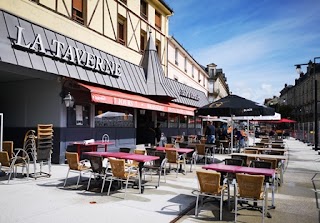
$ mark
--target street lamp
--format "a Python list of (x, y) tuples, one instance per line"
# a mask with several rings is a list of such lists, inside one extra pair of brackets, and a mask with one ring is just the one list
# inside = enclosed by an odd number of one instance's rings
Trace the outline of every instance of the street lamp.
[(68, 93), (63, 99), (63, 100), (65, 104), (66, 108), (72, 108), (74, 105), (74, 99), (72, 95), (71, 95), (69, 91)]
[(311, 69), (312, 67), (313, 71), (312, 75), (314, 79), (314, 123), (315, 121), (314, 128), (314, 148), (317, 152), (318, 148), (318, 131), (319, 133), (318, 126), (318, 110), (317, 106), (318, 98), (317, 91), (317, 87), (316, 68), (316, 59), (320, 59), (320, 57), (314, 57), (313, 62), (311, 60), (306, 64), (296, 64), (296, 70), (298, 74), (300, 74), (302, 73), (301, 68), (302, 65), (308, 65), (310, 75), (311, 73)]

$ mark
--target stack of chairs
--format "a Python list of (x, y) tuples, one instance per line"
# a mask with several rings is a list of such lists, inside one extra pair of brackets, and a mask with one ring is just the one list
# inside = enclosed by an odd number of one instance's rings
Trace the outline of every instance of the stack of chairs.
[[(35, 168), (35, 172), (32, 176), (35, 178), (45, 176), (51, 177), (51, 156), (53, 148), (53, 125), (51, 124), (38, 124), (37, 129), (37, 145), (34, 163), (39, 163), (40, 165), (40, 171), (38, 172), (37, 173)], [(48, 166), (49, 170), (47, 173), (42, 171), (43, 165), (45, 164), (49, 165)]]

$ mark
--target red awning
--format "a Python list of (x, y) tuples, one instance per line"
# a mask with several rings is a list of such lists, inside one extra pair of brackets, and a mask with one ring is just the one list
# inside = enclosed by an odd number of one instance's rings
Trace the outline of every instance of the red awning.
[(115, 90), (111, 90), (93, 86), (80, 83), (78, 84), (90, 90), (91, 94), (91, 98), (93, 102), (100, 103), (110, 104), (129, 107), (158, 111), (163, 112), (175, 113), (185, 115), (194, 116), (194, 112), (195, 108), (193, 108), (173, 103), (163, 104), (165, 103), (160, 103), (150, 99), (143, 96), (126, 93), (120, 92)]

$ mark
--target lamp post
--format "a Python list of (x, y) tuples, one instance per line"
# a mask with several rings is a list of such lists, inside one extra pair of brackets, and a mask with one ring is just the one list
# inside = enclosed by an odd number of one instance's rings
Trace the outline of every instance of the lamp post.
[(313, 71), (312, 75), (314, 79), (314, 123), (314, 150), (318, 151), (318, 131), (319, 133), (318, 126), (318, 110), (317, 105), (318, 101), (317, 88), (316, 67), (316, 60), (319, 59), (320, 59), (320, 57), (314, 57), (313, 62), (311, 60), (306, 64), (296, 64), (296, 71), (300, 74), (302, 73), (301, 68), (302, 65), (308, 65), (309, 69), (309, 73), (311, 74), (311, 67)]

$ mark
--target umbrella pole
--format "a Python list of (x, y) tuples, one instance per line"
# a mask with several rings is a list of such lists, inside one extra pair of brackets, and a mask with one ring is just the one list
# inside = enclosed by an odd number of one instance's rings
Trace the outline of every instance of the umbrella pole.
[(233, 140), (234, 136), (233, 138), (234, 125), (233, 120), (233, 116), (231, 116), (231, 154), (233, 151)]

